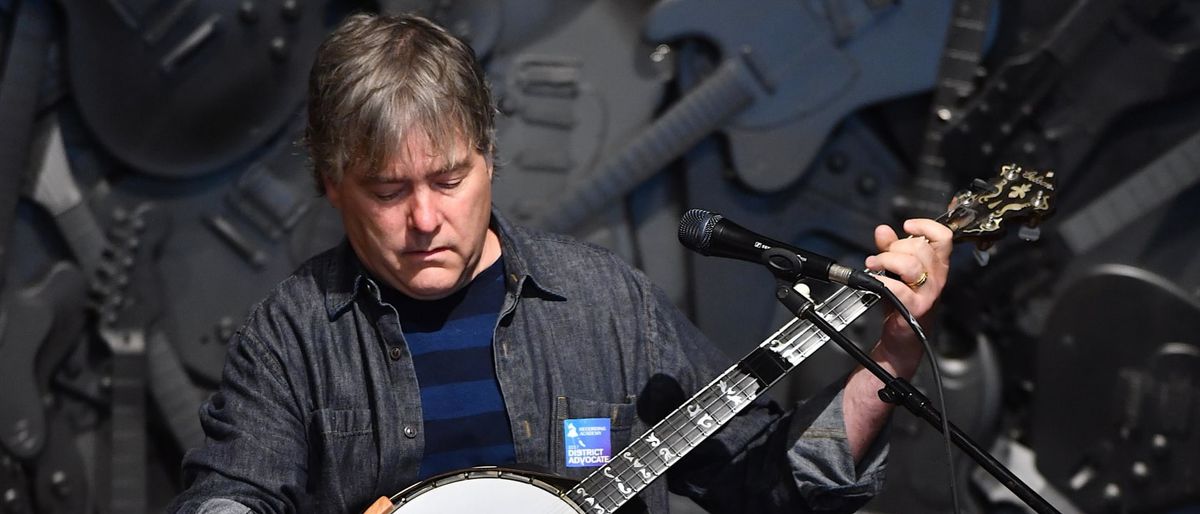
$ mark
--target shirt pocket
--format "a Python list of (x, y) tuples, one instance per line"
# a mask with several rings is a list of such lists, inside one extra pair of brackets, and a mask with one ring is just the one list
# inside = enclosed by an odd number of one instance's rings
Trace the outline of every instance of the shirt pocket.
[(629, 396), (624, 403), (613, 403), (563, 396), (558, 396), (555, 401), (554, 414), (550, 431), (552, 469), (556, 474), (578, 480), (586, 477), (603, 464), (602, 462), (580, 467), (567, 467), (567, 454), (564, 425), (567, 420), (599, 419), (607, 419), (609, 426), (609, 443), (607, 457), (614, 457), (629, 444), (632, 432), (637, 421), (635, 396)]
[(372, 410), (367, 409), (320, 409), (312, 413), (309, 429), (310, 444), (308, 489), (314, 492), (319, 512), (342, 512), (361, 511), (373, 500), (372, 496), (378, 477), (378, 456)]

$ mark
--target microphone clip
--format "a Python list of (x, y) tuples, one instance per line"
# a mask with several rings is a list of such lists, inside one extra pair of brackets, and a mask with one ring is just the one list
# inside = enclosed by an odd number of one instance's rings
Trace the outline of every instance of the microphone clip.
[(805, 258), (794, 252), (777, 247), (771, 247), (762, 252), (761, 259), (768, 269), (777, 279), (791, 283), (795, 283), (812, 276), (804, 274)]

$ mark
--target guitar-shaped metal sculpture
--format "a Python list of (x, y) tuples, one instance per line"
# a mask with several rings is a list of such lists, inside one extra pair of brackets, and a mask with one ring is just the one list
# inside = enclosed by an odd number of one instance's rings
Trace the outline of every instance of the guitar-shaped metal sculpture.
[[(755, 350), (719, 376), (582, 481), (570, 486), (571, 481), (551, 475), (497, 467), (478, 467), (444, 474), (418, 483), (388, 499), (382, 498), (368, 512), (389, 512), (403, 514), (485, 511), (501, 513), (583, 513), (606, 514), (615, 512), (701, 442), (719, 430), (741, 410), (830, 340), (808, 321), (793, 319), (761, 343)], [(1003, 234), (1007, 225), (1017, 219), (1034, 225), (1051, 212), (1055, 173), (1027, 170), (1015, 165), (1006, 165), (992, 181), (977, 181), (972, 189), (956, 194), (951, 209), (936, 220), (952, 229), (956, 241), (990, 242)], [(818, 314), (840, 331), (877, 303), (877, 295), (842, 286), (816, 307)]]
[(334, 14), (327, 2), (296, 0), (209, 0), (58, 0), (66, 19), (65, 60), (72, 96), (84, 122), (107, 152), (139, 171), (161, 178), (184, 179), (209, 174), (242, 159), (278, 134), (304, 101), (306, 79), (315, 51), (326, 31), (325, 17)]
[(657, 3), (646, 19), (645, 38), (662, 43), (698, 36), (720, 50), (723, 59), (712, 72), (618, 151), (543, 210), (537, 224), (551, 231), (569, 232), (588, 220), (594, 212), (618, 200), (667, 166), (707, 135), (719, 129), (729, 138), (730, 155), (740, 182), (756, 192), (777, 192), (799, 179), (837, 122), (863, 105), (932, 87), (938, 60), (916, 57), (935, 54), (942, 42), (940, 35), (951, 18), (949, 2), (878, 2), (847, 11), (817, 13), (804, 4), (783, 0), (737, 3), (706, 0), (675, 0)]
[(146, 512), (147, 484), (146, 386), (147, 378), (146, 350), (153, 325), (160, 319), (163, 307), (156, 274), (155, 259), (166, 230), (165, 219), (157, 215), (150, 204), (142, 204), (130, 211), (119, 210), (110, 235), (111, 243), (105, 251), (107, 269), (101, 272), (99, 288), (104, 295), (97, 309), (99, 317), (99, 335), (112, 352), (111, 387), (111, 462), (109, 490), (112, 512), (139, 514)]

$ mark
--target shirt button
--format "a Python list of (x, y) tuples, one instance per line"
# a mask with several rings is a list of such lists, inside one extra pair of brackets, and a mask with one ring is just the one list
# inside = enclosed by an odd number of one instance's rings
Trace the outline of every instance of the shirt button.
[(404, 435), (409, 438), (415, 438), (417, 434), (417, 430), (411, 425), (406, 425), (403, 429)]
[(389, 355), (392, 360), (398, 360), (402, 357), (402, 352), (401, 348), (397, 347), (391, 347), (389, 351)]

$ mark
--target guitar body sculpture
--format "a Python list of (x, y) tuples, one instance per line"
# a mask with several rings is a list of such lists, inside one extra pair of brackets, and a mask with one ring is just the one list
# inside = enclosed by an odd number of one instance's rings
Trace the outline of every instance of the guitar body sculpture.
[(214, 173), (248, 155), (278, 134), (304, 102), (306, 78), (317, 47), (325, 34), (325, 2), (293, 0), (237, 1), (59, 0), (68, 24), (66, 57), (72, 95), (85, 123), (106, 150), (134, 169), (158, 178), (187, 179)]
[[(577, 481), (548, 474), (489, 466), (466, 469), (438, 476), (416, 484), (391, 498), (396, 507), (389, 512), (400, 514), (441, 514), (463, 512), (487, 512), (497, 514), (574, 514), (594, 512), (579, 506), (565, 495)], [(616, 512), (623, 514), (634, 514), (643, 510), (635, 499)], [(601, 507), (601, 512), (609, 512)]]

